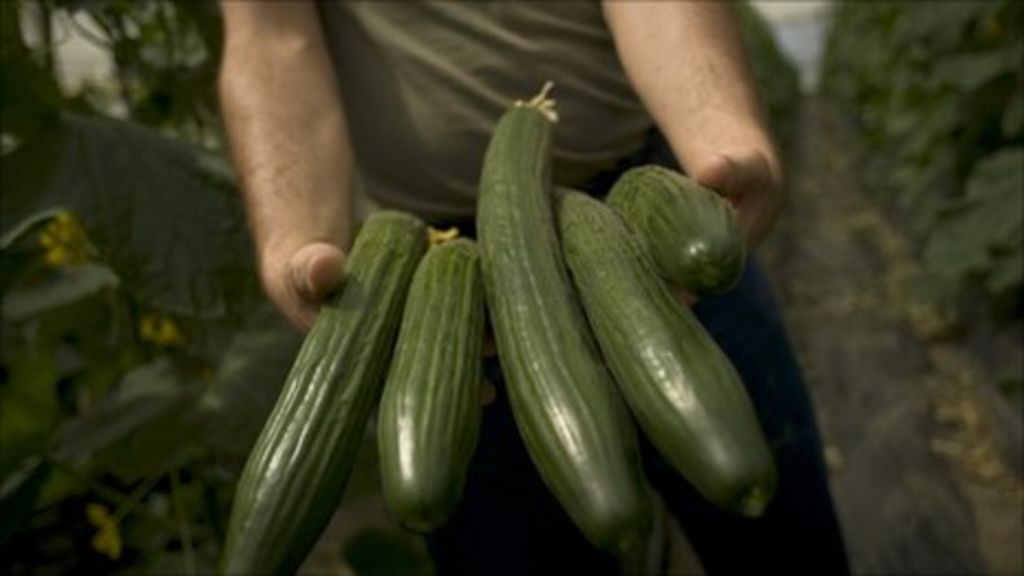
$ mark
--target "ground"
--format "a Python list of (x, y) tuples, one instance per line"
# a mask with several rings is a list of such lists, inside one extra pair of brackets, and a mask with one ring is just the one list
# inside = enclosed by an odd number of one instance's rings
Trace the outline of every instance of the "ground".
[[(1022, 507), (1024, 491), (1020, 475), (1020, 412), (1006, 414), (1007, 402), (984, 377), (992, 371), (966, 346), (934, 339), (927, 316), (912, 306), (904, 285), (917, 266), (908, 240), (862, 188), (856, 156), (857, 140), (842, 119), (827, 104), (809, 97), (803, 106), (801, 128), (792, 160), (788, 206), (761, 255), (774, 285), (793, 341), (806, 375), (826, 444), (834, 494), (855, 573), (972, 573), (1019, 574), (1022, 570)], [(1020, 362), (1016, 352), (1008, 360)]]

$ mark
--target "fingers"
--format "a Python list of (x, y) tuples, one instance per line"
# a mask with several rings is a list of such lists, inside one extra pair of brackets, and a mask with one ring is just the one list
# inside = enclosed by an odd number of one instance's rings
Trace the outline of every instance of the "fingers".
[(290, 273), (292, 282), (296, 292), (301, 299), (309, 302), (318, 303), (328, 296), (338, 285), (342, 279), (343, 262), (344, 258), (342, 252), (335, 246), (324, 243), (314, 243), (301, 247), (290, 259)]
[(343, 273), (344, 253), (334, 245), (321, 242), (314, 242), (301, 246), (297, 249), (273, 250), (264, 253), (261, 268), (261, 275), (267, 295), (286, 319), (300, 331), (307, 331), (313, 324), (321, 303), (341, 284)]
[(688, 170), (696, 181), (726, 197), (736, 209), (740, 224), (746, 234), (748, 246), (752, 248), (759, 244), (771, 229), (781, 205), (781, 178), (779, 169), (762, 151), (756, 151), (719, 154), (711, 153), (695, 158)]
[(695, 166), (693, 172), (694, 179), (699, 183), (718, 192), (736, 203), (740, 202), (743, 196), (756, 193), (772, 193), (775, 187), (772, 167), (767, 158), (760, 151), (743, 154), (717, 154), (711, 155)]

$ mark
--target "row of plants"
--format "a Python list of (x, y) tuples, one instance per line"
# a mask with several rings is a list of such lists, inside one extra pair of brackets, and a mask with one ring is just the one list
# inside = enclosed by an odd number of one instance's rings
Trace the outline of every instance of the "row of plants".
[(862, 173), (869, 190), (893, 212), (917, 245), (924, 272), (912, 285), (913, 296), (937, 315), (937, 334), (961, 334), (980, 324), (1018, 324), (1024, 312), (1024, 141), (1024, 4), (1003, 0), (983, 2), (919, 2), (839, 3), (826, 44), (822, 92), (854, 119), (867, 144)]
[[(2, 3), (3, 136), (0, 258), (2, 262), (3, 323), (0, 386), (0, 572), (110, 573), (125, 569), (155, 573), (211, 573), (224, 535), (227, 509), (240, 466), (277, 392), (299, 340), (261, 300), (233, 174), (218, 150), (219, 132), (213, 88), (220, 37), (219, 15), (213, 3), (42, 0)], [(64, 85), (59, 48), (72, 34), (103, 49), (114, 63), (114, 77), (73, 86)]]

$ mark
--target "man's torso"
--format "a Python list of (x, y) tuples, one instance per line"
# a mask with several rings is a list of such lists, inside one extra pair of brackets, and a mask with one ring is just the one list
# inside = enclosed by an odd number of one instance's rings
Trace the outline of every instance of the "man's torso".
[(325, 37), (336, 69), (358, 166), (357, 185), (376, 202), (433, 217), (469, 216), (474, 211), (479, 170), (490, 134), (501, 113), (515, 100), (535, 95), (545, 81), (552, 80), (560, 118), (554, 133), (555, 178), (562, 184), (579, 184), (640, 147), (652, 123), (626, 79), (597, 2), (473, 2), (342, 2), (320, 4)]

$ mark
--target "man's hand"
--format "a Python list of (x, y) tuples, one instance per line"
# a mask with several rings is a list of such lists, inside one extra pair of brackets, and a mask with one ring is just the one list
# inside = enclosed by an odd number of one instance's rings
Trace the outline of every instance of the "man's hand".
[(638, 94), (669, 143), (684, 171), (700, 183), (726, 196), (736, 207), (751, 250), (757, 246), (771, 228), (781, 204), (781, 170), (748, 67), (730, 6), (724, 2), (622, 2), (606, 1), (604, 12), (624, 68)]
[(304, 331), (311, 327), (320, 305), (342, 282), (344, 253), (334, 245), (322, 242), (313, 242), (301, 246), (270, 249), (262, 260), (261, 277), (266, 293), (282, 314), (296, 327)]
[(736, 152), (701, 152), (687, 164), (687, 172), (699, 183), (725, 196), (737, 210), (739, 221), (746, 235), (748, 247), (752, 249), (760, 244), (770, 230), (779, 212), (782, 202), (781, 176), (776, 162), (769, 159), (768, 155), (755, 149)]

